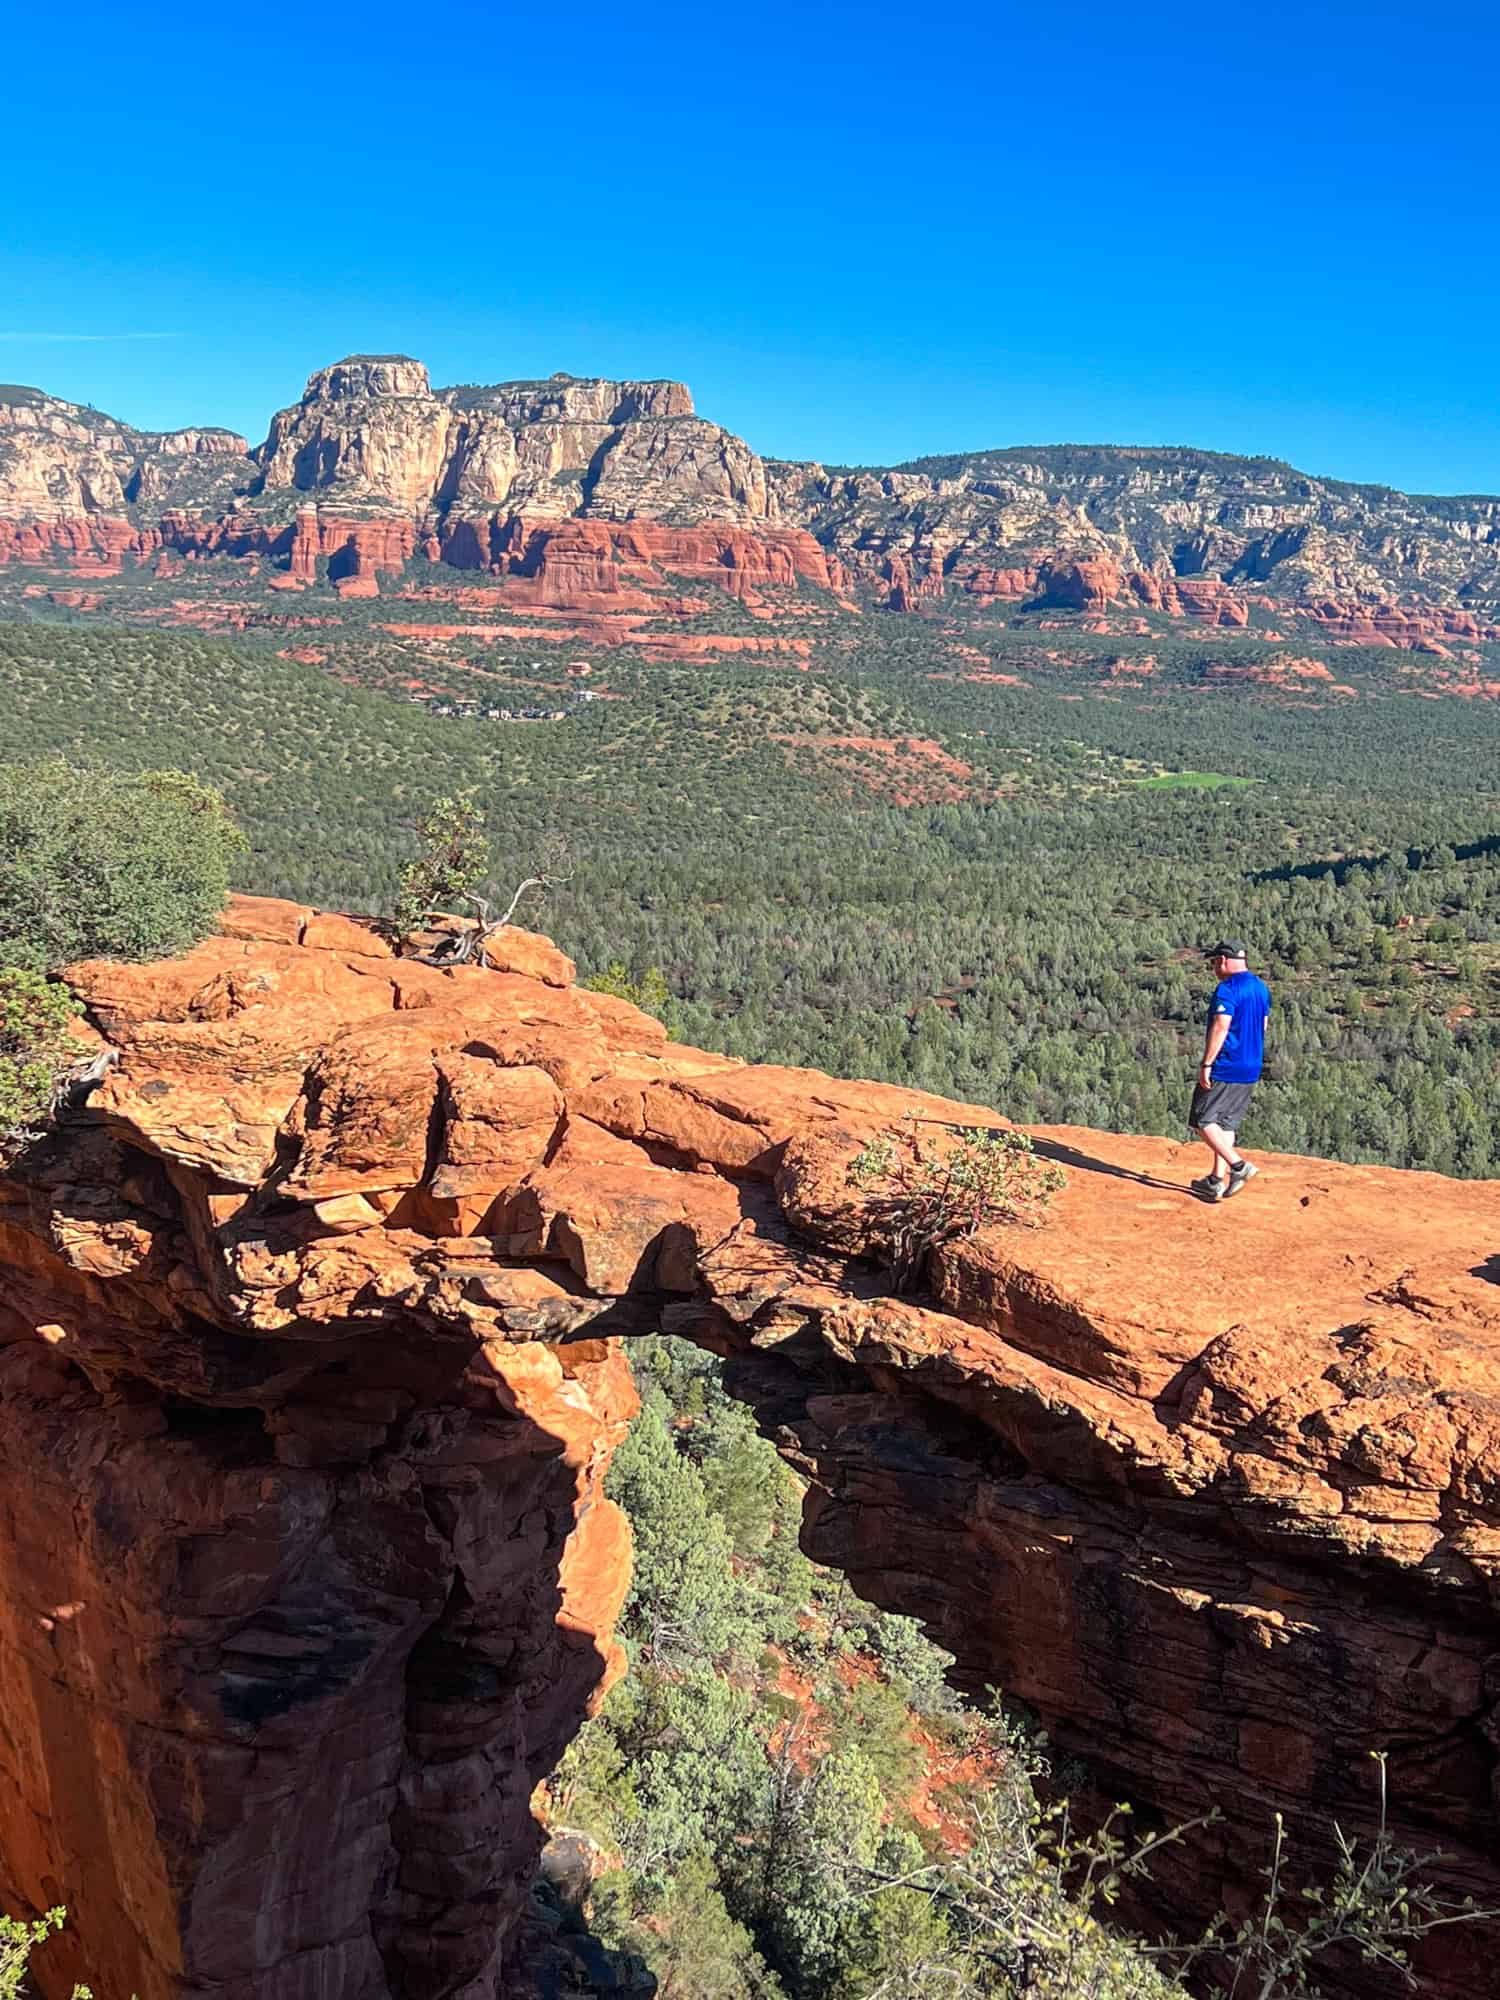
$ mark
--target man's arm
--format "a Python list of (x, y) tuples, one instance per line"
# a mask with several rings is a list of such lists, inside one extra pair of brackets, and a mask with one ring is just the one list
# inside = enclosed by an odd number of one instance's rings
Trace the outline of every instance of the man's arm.
[(1230, 1028), (1232, 1017), (1229, 1012), (1216, 1009), (1211, 1016), (1205, 1043), (1204, 1054), (1199, 1074), (1199, 1083), (1206, 1089), (1212, 1082), (1212, 1065), (1222, 1049)]

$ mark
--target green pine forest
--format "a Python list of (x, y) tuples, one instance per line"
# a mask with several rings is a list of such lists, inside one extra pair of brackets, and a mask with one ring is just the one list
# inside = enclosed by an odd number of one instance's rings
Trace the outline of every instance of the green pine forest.
[[(1017, 1119), (1179, 1135), (1208, 990), (1195, 948), (1229, 927), (1246, 934), (1277, 999), (1269, 1063), (1250, 1144), (1480, 1177), (1500, 1172), (1493, 1120), (1500, 790), (1492, 703), (1414, 698), (1400, 680), (1402, 655), (1345, 650), (1337, 663), (1359, 698), (1308, 703), (1202, 680), (1202, 648), (1152, 642), (1164, 672), (1132, 693), (1090, 680), (1088, 654), (1119, 643), (1076, 636), (1060, 666), (1035, 634), (972, 633), (1025, 687), (960, 681), (942, 641), (920, 620), (875, 616), (822, 652), (814, 673), (760, 664), (658, 665), (605, 654), (594, 671), (615, 697), (568, 709), (564, 720), (521, 724), (441, 717), (380, 691), (391, 667), (375, 629), (338, 628), (328, 667), (282, 658), (267, 639), (38, 622), (0, 624), (0, 686), (7, 758), (55, 750), (129, 767), (176, 765), (221, 786), (250, 839), (239, 885), (356, 911), (389, 907), (425, 801), (472, 785), (487, 809), (505, 894), (560, 839), (568, 873), (520, 918), (555, 935), (589, 977), (617, 960), (635, 977), (660, 968), (678, 1037), (745, 1057), (888, 1078), (995, 1105)], [(877, 742), (914, 737), (937, 742), (970, 776), (907, 803)], [(557, 670), (518, 664), (503, 687), (520, 694)]]

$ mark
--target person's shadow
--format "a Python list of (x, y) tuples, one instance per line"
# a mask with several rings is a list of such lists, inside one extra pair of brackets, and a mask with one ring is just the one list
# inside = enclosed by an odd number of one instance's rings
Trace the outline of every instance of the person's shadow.
[(1033, 1137), (1033, 1149), (1036, 1155), (1069, 1169), (1085, 1171), (1134, 1182), (1142, 1186), (1177, 1194), (1191, 1200), (1197, 1199), (1190, 1187), (1176, 1182), (1170, 1182), (1096, 1158), (1058, 1141)]

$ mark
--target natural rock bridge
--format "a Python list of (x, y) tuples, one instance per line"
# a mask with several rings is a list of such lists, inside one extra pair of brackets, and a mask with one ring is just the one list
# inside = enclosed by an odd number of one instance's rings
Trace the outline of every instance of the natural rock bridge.
[[(73, 982), (121, 1060), (79, 1118), (31, 1151), (0, 1192), (0, 1907), (70, 1907), (49, 1979), (89, 1976), (103, 2000), (491, 2000), (539, 1845), (528, 1799), (620, 1662), (609, 1633), (628, 1581), (628, 1530), (600, 1484), (635, 1403), (618, 1335), (664, 1326), (729, 1354), (731, 1383), (810, 1481), (805, 1544), (876, 1603), (921, 1617), (973, 1688), (994, 1682), (1032, 1705), (1105, 1790), (1182, 1820), (1216, 1803), (1225, 1817), (1160, 1877), (1160, 1912), (1182, 1928), (1253, 1893), (1274, 1809), (1287, 1814), (1297, 1859), (1326, 1862), (1328, 1822), (1368, 1830), (1376, 1807), (1368, 1751), (1387, 1747), (1399, 1832), (1447, 1853), (1445, 1886), (1498, 1904), (1495, 1580), (1500, 1553), (1500, 1203), (1495, 1186), (1280, 1158), (1242, 1201), (1211, 1210), (1187, 1197), (1188, 1149), (1076, 1130), (1039, 1135), (1071, 1173), (1044, 1229), (991, 1232), (937, 1257), (921, 1304), (882, 1295), (843, 1169), (866, 1135), (907, 1115), (998, 1122), (910, 1091), (734, 1062), (673, 1044), (633, 1007), (571, 986), (571, 967), (546, 941), (507, 932), (505, 971), (414, 965), (349, 920), (241, 897), (217, 938), (171, 964), (78, 967)], [(1424, 1966), (1430, 1994), (1491, 1994), (1493, 1937), (1458, 1928)]]

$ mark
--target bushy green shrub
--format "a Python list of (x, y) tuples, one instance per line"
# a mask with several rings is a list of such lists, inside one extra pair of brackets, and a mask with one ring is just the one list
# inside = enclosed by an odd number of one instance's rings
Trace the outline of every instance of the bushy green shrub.
[(80, 1052), (66, 1028), (77, 1007), (66, 989), (45, 977), (70, 962), (96, 956), (135, 959), (182, 952), (211, 931), (228, 895), (231, 865), (245, 844), (218, 791), (184, 772), (161, 770), (132, 773), (74, 766), (56, 757), (0, 767), (0, 1158), (40, 1130)]
[(632, 974), (623, 960), (614, 959), (600, 973), (582, 982), (588, 989), (620, 998), (662, 1021), (672, 1033), (674, 1001), (669, 985), (659, 966), (649, 965), (637, 976)]
[(182, 952), (211, 931), (228, 895), (231, 867), (245, 844), (218, 790), (181, 771), (124, 772), (48, 759), (0, 767), (0, 962), (49, 972), (78, 959), (96, 956), (138, 959)]
[(80, 1058), (80, 1045), (69, 1032), (68, 1024), (79, 1008), (66, 987), (24, 968), (0, 966), (0, 1161), (44, 1127), (61, 1084)]

